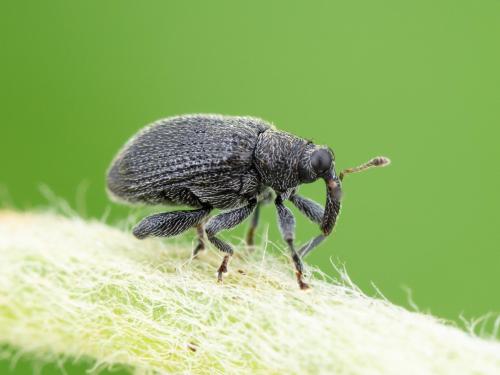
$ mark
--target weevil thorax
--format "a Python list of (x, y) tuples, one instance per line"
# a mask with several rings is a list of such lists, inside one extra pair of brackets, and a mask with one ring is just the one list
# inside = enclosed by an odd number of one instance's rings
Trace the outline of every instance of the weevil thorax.
[(290, 189), (297, 187), (301, 183), (314, 181), (317, 177), (313, 174), (304, 175), (302, 166), (309, 163), (310, 156), (318, 147), (306, 140), (295, 136), (291, 134), (277, 130), (270, 129), (260, 134), (254, 153), (254, 163), (264, 185), (273, 188), (275, 191), (284, 193)]

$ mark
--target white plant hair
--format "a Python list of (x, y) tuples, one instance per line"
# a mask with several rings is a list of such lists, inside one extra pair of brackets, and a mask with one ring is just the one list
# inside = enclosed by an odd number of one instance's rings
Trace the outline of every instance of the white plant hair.
[(315, 269), (311, 282), (312, 290), (305, 292), (298, 289), (291, 266), (286, 257), (267, 253), (264, 245), (251, 252), (242, 247), (237, 250), (223, 284), (216, 283), (215, 271), (221, 255), (210, 249), (195, 260), (190, 257), (191, 247), (174, 240), (150, 239), (139, 241), (130, 234), (100, 222), (48, 213), (19, 213), (4, 210), (0, 215), (0, 340), (5, 354), (14, 353), (28, 354), (42, 361), (88, 358), (95, 362), (94, 370), (122, 364), (137, 373), (210, 374), (368, 374), (400, 375), (423, 374), (500, 374), (500, 344), (492, 338), (480, 338), (429, 315), (405, 310), (380, 297), (374, 298), (365, 295), (341, 272), (343, 280), (333, 281)]

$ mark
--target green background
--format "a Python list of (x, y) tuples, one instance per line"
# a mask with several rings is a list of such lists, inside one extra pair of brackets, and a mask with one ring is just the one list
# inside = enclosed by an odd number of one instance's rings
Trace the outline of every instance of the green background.
[[(500, 248), (500, 167), (499, 130), (500, 108), (500, 2), (496, 0), (459, 0), (256, 1), (2, 1), (0, 7), (0, 183), (16, 207), (29, 208), (48, 203), (38, 189), (42, 182), (87, 216), (100, 217), (110, 205), (112, 221), (127, 215), (130, 209), (110, 204), (104, 190), (104, 176), (110, 160), (129, 137), (152, 120), (177, 114), (203, 112), (260, 116), (275, 123), (279, 128), (333, 147), (339, 168), (351, 167), (381, 153), (393, 159), (391, 167), (346, 178), (343, 213), (333, 236), (306, 260), (334, 276), (331, 260), (345, 264), (353, 281), (369, 294), (373, 294), (372, 282), (394, 303), (409, 306), (404, 286), (410, 288), (417, 306), (440, 317), (459, 321), (460, 314), (469, 318), (500, 311)], [(269, 223), (269, 239), (281, 244), (272, 205), (264, 209), (264, 223)], [(298, 239), (305, 242), (319, 230), (297, 215)], [(302, 193), (323, 202), (325, 189), (321, 182), (301, 188)], [(16, 366), (16, 373), (31, 372), (30, 362)], [(244, 226), (224, 236), (230, 238), (243, 236)], [(5, 373), (8, 364), (1, 361), (0, 372)], [(77, 365), (71, 373), (84, 371)]]

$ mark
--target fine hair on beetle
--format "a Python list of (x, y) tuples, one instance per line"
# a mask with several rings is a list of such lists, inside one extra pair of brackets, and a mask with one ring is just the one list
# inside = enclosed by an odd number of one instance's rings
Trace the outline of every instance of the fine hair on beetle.
[[(264, 120), (252, 117), (203, 114), (177, 116), (160, 120), (148, 126), (128, 141), (112, 162), (107, 175), (107, 189), (112, 198), (126, 202), (168, 206), (183, 205), (193, 208), (155, 214), (144, 218), (133, 230), (133, 234), (140, 239), (151, 236), (168, 237), (180, 234), (191, 228), (196, 230), (198, 242), (193, 252), (194, 256), (206, 248), (207, 241), (225, 254), (218, 270), (218, 280), (222, 281), (234, 248), (216, 235), (220, 232), (236, 226), (252, 215), (246, 238), (248, 244), (253, 246), (255, 233), (259, 220), (260, 207), (264, 204), (274, 202), (281, 234), (288, 246), (295, 266), (298, 284), (301, 289), (307, 289), (308, 285), (304, 280), (302, 259), (332, 232), (341, 208), (341, 183), (347, 174), (360, 172), (369, 168), (384, 166), (390, 163), (388, 158), (379, 156), (357, 167), (345, 169), (337, 175), (333, 150), (280, 130)], [(295, 248), (295, 219), (290, 209), (283, 204), (287, 199), (311, 221), (319, 225), (320, 233), (300, 248)], [(324, 207), (310, 199), (301, 196), (297, 192), (299, 185), (323, 179), (326, 190), (326, 202)], [(209, 218), (210, 212), (216, 208), (223, 212)]]

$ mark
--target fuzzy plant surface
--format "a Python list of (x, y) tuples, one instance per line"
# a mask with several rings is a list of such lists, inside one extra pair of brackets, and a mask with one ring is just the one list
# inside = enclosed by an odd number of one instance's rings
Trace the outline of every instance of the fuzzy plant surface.
[(340, 281), (331, 280), (313, 269), (311, 280), (312, 289), (306, 293), (298, 289), (291, 265), (285, 256), (272, 255), (263, 247), (250, 252), (243, 247), (238, 249), (222, 285), (216, 282), (215, 271), (222, 256), (209, 249), (197, 259), (190, 259), (191, 247), (180, 242), (155, 239), (136, 240), (131, 234), (97, 221), (90, 221), (47, 213), (22, 213), (0, 210), (0, 343), (5, 355), (29, 354), (42, 361), (85, 358), (93, 360), (96, 370), (120, 364), (137, 373), (210, 374), (453, 374), (500, 374), (500, 342), (480, 338), (428, 315), (408, 311), (383, 299), (365, 296), (344, 274)]

